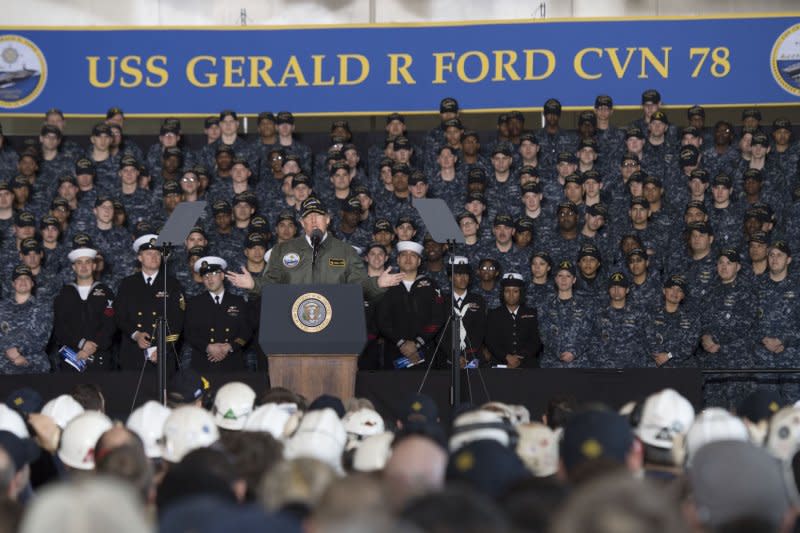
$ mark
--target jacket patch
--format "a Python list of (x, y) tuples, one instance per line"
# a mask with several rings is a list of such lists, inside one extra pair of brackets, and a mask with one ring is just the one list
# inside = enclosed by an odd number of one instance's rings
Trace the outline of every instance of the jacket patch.
[(329, 261), (329, 266), (332, 267), (338, 267), (342, 268), (345, 267), (346, 263), (344, 259), (336, 258), (330, 258)]

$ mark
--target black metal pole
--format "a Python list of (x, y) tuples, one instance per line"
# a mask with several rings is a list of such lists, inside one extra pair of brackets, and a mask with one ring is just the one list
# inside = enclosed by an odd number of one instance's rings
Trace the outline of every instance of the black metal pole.
[(167, 336), (167, 263), (170, 245), (163, 242), (161, 251), (162, 255), (162, 263), (161, 267), (163, 287), (162, 298), (162, 313), (157, 322), (157, 351), (158, 397), (163, 406), (167, 406), (167, 344), (166, 340)]
[(460, 330), (461, 324), (460, 315), (455, 312), (454, 303), (455, 294), (454, 283), (454, 271), (456, 252), (456, 244), (455, 240), (448, 240), (447, 243), (452, 251), (450, 262), (451, 276), (450, 275), (451, 291), (450, 311), (451, 319), (451, 363), (450, 404), (451, 408), (454, 408), (461, 404), (460, 391)]

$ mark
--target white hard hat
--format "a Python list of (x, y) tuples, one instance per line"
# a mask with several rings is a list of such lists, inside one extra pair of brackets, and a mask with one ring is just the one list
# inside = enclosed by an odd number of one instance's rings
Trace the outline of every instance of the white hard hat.
[(61, 441), (57, 455), (64, 464), (70, 467), (81, 470), (92, 470), (95, 466), (94, 458), (95, 446), (99, 437), (113, 426), (112, 421), (105, 415), (97, 411), (86, 411), (70, 421), (64, 429), (61, 437)]
[(347, 449), (349, 450), (358, 446), (358, 443), (363, 439), (370, 436), (383, 433), (385, 429), (385, 424), (383, 419), (379, 413), (372, 409), (366, 408), (362, 408), (355, 411), (346, 413), (342, 420), (343, 424), (348, 436)]
[(694, 421), (695, 413), (694, 409), (690, 402), (675, 390), (667, 388), (648, 397), (643, 406), (639, 424), (636, 433), (643, 443), (659, 448), (669, 449), (673, 447), (675, 437), (685, 435)]
[(766, 442), (766, 449), (774, 456), (784, 461), (791, 461), (793, 456), (800, 446), (800, 410), (796, 407), (791, 406), (782, 408), (774, 414), (770, 421), (770, 427)]
[(495, 412), (478, 409), (461, 414), (454, 420), (452, 434), (449, 441), (449, 451), (454, 452), (470, 442), (481, 440), (494, 440), (505, 446), (509, 446), (510, 440), (508, 429), (504, 428), (503, 418)]
[(287, 459), (293, 459), (301, 457), (308, 457), (320, 460), (332, 467), (338, 472), (342, 472), (341, 458), (346, 442), (346, 431), (337, 413), (331, 407), (307, 412), (303, 417), (296, 432), (287, 442), (283, 452)]
[(366, 438), (362, 441), (356, 450), (353, 457), (353, 470), (360, 472), (372, 472), (382, 470), (385, 466), (392, 453), (391, 445), (394, 439), (394, 434), (391, 432), (383, 432)]
[(163, 443), (162, 456), (165, 460), (175, 463), (179, 463), (185, 455), (194, 450), (209, 446), (219, 439), (219, 432), (211, 414), (200, 407), (187, 405), (175, 408), (166, 419), (163, 429)]
[(48, 416), (53, 419), (60, 428), (65, 428), (70, 421), (84, 412), (84, 407), (71, 396), (67, 394), (63, 394), (47, 402), (42, 408), (41, 413)]
[(516, 451), (529, 470), (537, 477), (547, 477), (556, 473), (558, 469), (559, 457), (559, 437), (554, 431), (544, 424), (536, 422), (532, 423), (522, 423), (516, 427), (519, 435)]
[(8, 431), (22, 439), (26, 439), (30, 437), (30, 435), (26, 425), (21, 415), (16, 411), (10, 408), (3, 403), (0, 403), (0, 430)]
[(254, 405), (256, 394), (251, 387), (244, 383), (240, 382), (231, 382), (222, 386), (216, 394), (213, 407), (214, 421), (221, 428), (231, 430), (243, 430), (248, 417), (252, 413)]
[(155, 401), (150, 400), (133, 411), (126, 422), (126, 426), (135, 433), (142, 439), (147, 457), (152, 458), (161, 458), (162, 452), (159, 442), (163, 435), (163, 430), (164, 424), (171, 411), (170, 409)]
[(275, 439), (283, 440), (287, 423), (291, 415), (290, 411), (273, 402), (257, 407), (247, 418), (243, 430), (248, 431), (270, 433)]

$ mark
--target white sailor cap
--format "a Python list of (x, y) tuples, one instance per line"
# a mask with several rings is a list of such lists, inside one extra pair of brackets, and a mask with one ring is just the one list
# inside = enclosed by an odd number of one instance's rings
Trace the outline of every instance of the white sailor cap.
[(73, 250), (68, 254), (68, 258), (72, 263), (76, 262), (80, 258), (88, 258), (93, 260), (97, 255), (97, 251), (94, 249), (85, 247), (81, 247)]
[(153, 234), (145, 234), (135, 240), (133, 244), (133, 250), (137, 253), (144, 250), (153, 249), (157, 249), (155, 245), (159, 235)]
[(195, 261), (193, 268), (196, 273), (204, 274), (208, 272), (219, 271), (224, 271), (227, 267), (227, 263), (223, 258), (216, 256), (206, 256)]
[(398, 254), (405, 251), (410, 251), (415, 253), (421, 257), (423, 252), (423, 246), (420, 244), (413, 241), (399, 241), (397, 244), (397, 250)]

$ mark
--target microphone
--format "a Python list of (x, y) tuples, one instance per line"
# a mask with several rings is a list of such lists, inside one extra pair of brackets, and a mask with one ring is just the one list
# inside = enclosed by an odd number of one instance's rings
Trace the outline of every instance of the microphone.
[(310, 237), (312, 245), (315, 250), (319, 247), (323, 236), (323, 232), (319, 229), (314, 229), (312, 232)]
[(314, 229), (311, 234), (310, 238), (313, 250), (312, 257), (312, 267), (315, 266), (320, 244), (323, 236), (322, 230), (318, 229)]

